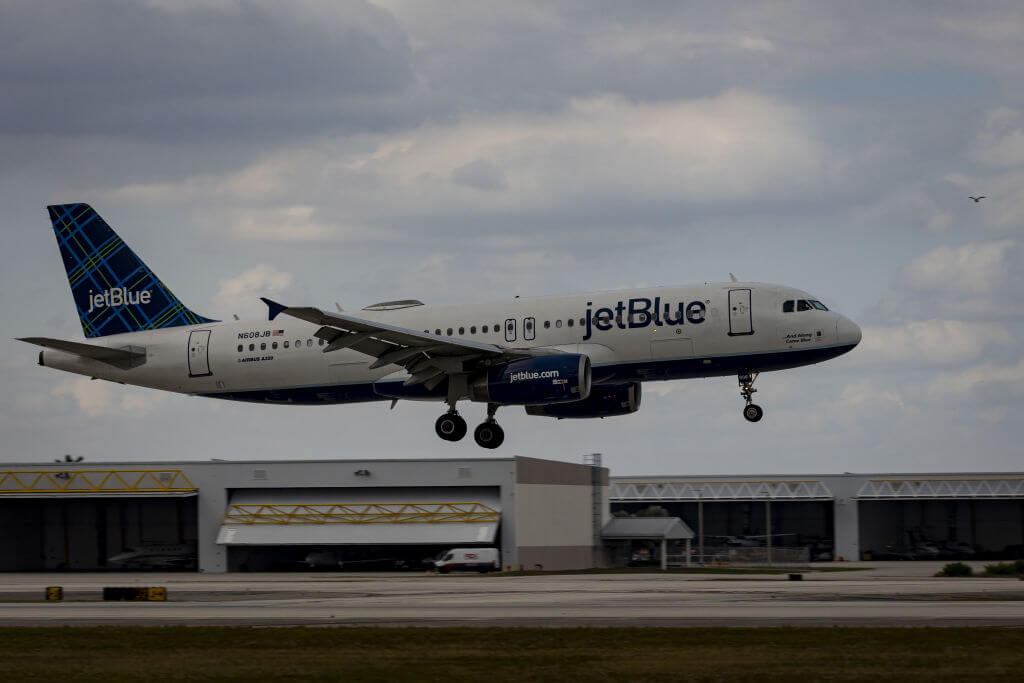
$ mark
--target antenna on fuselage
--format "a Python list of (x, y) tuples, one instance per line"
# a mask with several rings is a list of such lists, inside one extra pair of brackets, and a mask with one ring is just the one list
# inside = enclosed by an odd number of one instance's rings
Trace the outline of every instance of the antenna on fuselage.
[(738, 282), (738, 280), (735, 275), (731, 272), (729, 274), (732, 282)]
[(335, 302), (336, 307), (338, 312), (340, 313), (344, 311), (338, 302)]

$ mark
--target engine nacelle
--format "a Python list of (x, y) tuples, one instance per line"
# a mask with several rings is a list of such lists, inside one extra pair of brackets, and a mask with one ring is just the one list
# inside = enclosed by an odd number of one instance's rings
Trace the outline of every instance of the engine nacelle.
[(641, 384), (637, 382), (621, 385), (594, 385), (587, 399), (571, 403), (550, 405), (528, 405), (524, 408), (529, 415), (554, 417), (559, 419), (570, 418), (600, 418), (633, 413), (639, 409), (641, 402)]
[(519, 360), (489, 369), (486, 373), (474, 378), (470, 386), (471, 397), (474, 401), (489, 402), (508, 405), (552, 404), (579, 401), (588, 397), (591, 389), (591, 364), (588, 356), (577, 354), (561, 354)]

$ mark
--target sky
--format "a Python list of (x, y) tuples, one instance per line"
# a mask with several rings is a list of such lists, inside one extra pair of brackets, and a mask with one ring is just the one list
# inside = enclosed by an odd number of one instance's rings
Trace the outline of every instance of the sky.
[[(0, 0), (0, 314), (9, 333), (0, 350), (0, 462), (46, 462), (69, 453), (89, 461), (532, 456), (574, 462), (598, 451), (613, 475), (880, 472), (1020, 471), (1024, 422), (1016, 417), (1024, 398), (1024, 70), (1024, 5), (1018, 2), (650, 2), (346, 0)], [(407, 298), (445, 304), (728, 280), (771, 282), (805, 289), (861, 325), (864, 339), (854, 352), (820, 365), (762, 375), (757, 384), (764, 420), (747, 424), (734, 377), (645, 384), (641, 411), (628, 416), (582, 421), (530, 417), (512, 406), (498, 412), (507, 440), (498, 452), (439, 440), (432, 430), (440, 405), (410, 402), (316, 407), (235, 404), (111, 384), (36, 366), (37, 349), (13, 339), (22, 336), (79, 337), (81, 333), (45, 205), (90, 202), (190, 309), (216, 319), (265, 317), (259, 297), (351, 311), (378, 301)], [(485, 414), (482, 404), (459, 405), (471, 427)]]

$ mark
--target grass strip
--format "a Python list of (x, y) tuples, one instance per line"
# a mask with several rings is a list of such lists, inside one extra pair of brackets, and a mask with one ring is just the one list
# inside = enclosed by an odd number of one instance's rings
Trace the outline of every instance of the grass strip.
[(0, 649), (4, 681), (246, 681), (445, 681), (483, 680), (499, 683), (506, 681), (726, 681), (891, 680), (928, 682), (1017, 679), (1024, 668), (1024, 631), (1002, 628), (436, 628), (66, 627), (62, 628), (0, 628)]

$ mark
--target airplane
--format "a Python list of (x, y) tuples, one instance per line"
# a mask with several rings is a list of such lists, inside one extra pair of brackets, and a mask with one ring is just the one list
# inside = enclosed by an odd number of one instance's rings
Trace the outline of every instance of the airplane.
[(473, 431), (476, 444), (489, 450), (501, 446), (505, 435), (494, 416), (500, 406), (524, 406), (528, 415), (565, 419), (603, 418), (634, 413), (640, 408), (643, 382), (736, 375), (747, 421), (761, 421), (763, 409), (752, 401), (758, 374), (823, 362), (851, 351), (861, 341), (860, 327), (804, 291), (780, 285), (735, 281), (676, 287), (649, 288), (465, 305), (428, 306), (413, 298), (372, 304), (354, 315), (311, 307), (292, 307), (267, 299), (268, 321), (220, 321), (204, 317), (185, 306), (88, 204), (77, 203), (47, 206), (84, 333), (84, 341), (29, 336), (20, 340), (40, 346), (39, 365), (109, 381), (205, 397), (270, 404), (317, 405), (381, 401), (418, 400), (444, 402), (448, 409), (435, 422), (436, 435), (450, 442), (462, 439), (469, 429), (455, 407), (462, 400), (486, 404), (486, 419)]
[(107, 563), (114, 567), (125, 569), (184, 569), (193, 568), (197, 561), (197, 548), (195, 544), (144, 544), (137, 547), (127, 548), (122, 552), (107, 558)]

